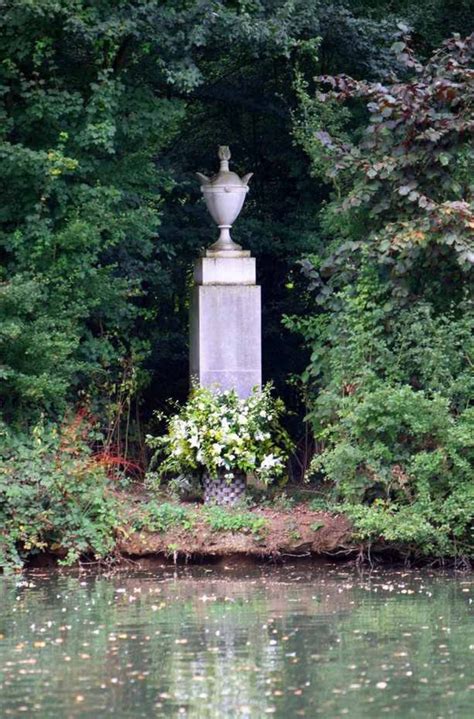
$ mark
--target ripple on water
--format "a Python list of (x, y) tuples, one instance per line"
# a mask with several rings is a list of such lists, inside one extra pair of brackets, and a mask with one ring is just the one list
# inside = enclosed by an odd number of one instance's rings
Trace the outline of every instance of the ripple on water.
[(117, 717), (187, 717), (201, 719), (316, 716), (337, 717), (469, 717), (474, 696), (474, 637), (473, 610), (474, 582), (470, 576), (424, 571), (377, 571), (361, 575), (348, 567), (299, 565), (285, 568), (202, 568), (123, 573), (110, 577), (30, 574), (24, 580), (0, 578), (0, 716), (95, 718), (110, 715)]

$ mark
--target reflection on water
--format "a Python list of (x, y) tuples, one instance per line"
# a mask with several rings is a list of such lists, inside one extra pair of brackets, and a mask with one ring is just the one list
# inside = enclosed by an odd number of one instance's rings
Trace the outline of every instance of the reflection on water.
[(0, 717), (96, 718), (109, 715), (117, 717), (186, 717), (204, 719), (317, 716), (334, 717), (471, 717), (474, 697), (474, 581), (471, 576), (440, 574), (424, 571), (374, 572), (363, 575), (348, 567), (299, 565), (289, 568), (230, 568), (158, 569), (112, 576), (80, 577), (41, 573), (13, 579), (0, 578)]

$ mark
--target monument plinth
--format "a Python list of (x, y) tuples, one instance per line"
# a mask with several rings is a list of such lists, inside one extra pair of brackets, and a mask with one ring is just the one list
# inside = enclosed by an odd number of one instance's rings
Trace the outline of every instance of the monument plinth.
[(247, 397), (255, 386), (261, 387), (261, 302), (260, 287), (256, 285), (256, 260), (231, 239), (230, 229), (243, 206), (251, 173), (241, 178), (229, 170), (230, 153), (228, 147), (219, 147), (220, 172), (210, 179), (198, 172), (202, 183), (201, 188), (209, 210), (220, 230), (219, 239), (195, 262), (194, 281), (190, 320), (190, 373), (202, 386), (217, 387), (222, 390), (235, 389), (240, 397)]

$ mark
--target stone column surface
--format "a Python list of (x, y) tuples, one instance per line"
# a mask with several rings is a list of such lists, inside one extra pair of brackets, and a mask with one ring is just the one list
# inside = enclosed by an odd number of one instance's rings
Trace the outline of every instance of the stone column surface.
[(260, 287), (256, 285), (256, 272), (255, 261), (247, 250), (215, 251), (208, 250), (205, 255), (196, 261), (190, 315), (190, 369), (191, 379), (197, 380), (200, 385), (223, 390), (235, 389), (240, 397), (244, 398), (250, 395), (255, 386), (260, 388), (262, 379), (261, 364), (261, 298)]

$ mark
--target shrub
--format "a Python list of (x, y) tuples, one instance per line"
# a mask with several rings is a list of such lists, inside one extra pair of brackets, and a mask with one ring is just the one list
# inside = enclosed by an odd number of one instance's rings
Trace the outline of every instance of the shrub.
[(83, 554), (91, 554), (96, 558), (103, 558), (112, 551), (115, 543), (114, 533), (119, 521), (117, 506), (109, 491), (104, 463), (93, 454), (86, 441), (88, 430), (78, 424), (60, 427), (42, 423), (34, 427), (30, 435), (11, 433), (3, 426), (0, 430), (0, 568), (20, 567), (29, 555), (48, 550), (58, 553), (66, 564), (75, 563)]
[(473, 416), (474, 376), (472, 369), (474, 350), (474, 314), (472, 304), (466, 299), (457, 305), (450, 303), (442, 313), (424, 299), (414, 300), (410, 306), (394, 302), (389, 284), (383, 280), (374, 265), (366, 261), (361, 267), (357, 281), (335, 294), (331, 314), (318, 313), (294, 323), (305, 336), (312, 350), (311, 362), (304, 377), (309, 407), (308, 416), (320, 449), (310, 468), (310, 474), (321, 473), (330, 489), (326, 503), (338, 502), (352, 519), (361, 539), (372, 541), (382, 538), (407, 551), (428, 555), (455, 556), (473, 554), (474, 482)]
[(366, 266), (358, 282), (338, 295), (339, 307), (330, 318), (320, 315), (312, 319), (313, 360), (306, 375), (310, 401), (309, 418), (321, 449), (311, 465), (311, 472), (321, 472), (331, 482), (333, 498), (344, 502), (344, 509), (352, 518), (361, 537), (371, 541), (380, 537), (420, 553), (446, 555), (473, 554), (474, 482), (474, 410), (471, 406), (474, 386), (472, 369), (474, 314), (469, 303), (437, 314), (429, 303), (418, 301), (410, 307), (395, 308), (384, 294), (384, 286)]
[(371, 543), (381, 539), (401, 549), (403, 553), (418, 556), (468, 558), (473, 557), (474, 535), (474, 483), (470, 481), (453, 487), (448, 496), (436, 496), (418, 497), (411, 503), (407, 504), (377, 500), (371, 505), (346, 503), (340, 507), (354, 522), (357, 537), (361, 540)]
[(448, 401), (437, 394), (430, 398), (423, 392), (405, 386), (379, 386), (361, 396), (349, 397), (341, 409), (338, 420), (327, 432), (328, 445), (314, 462), (334, 483), (340, 497), (344, 500), (343, 509), (353, 519), (359, 538), (373, 541), (381, 538), (418, 554), (447, 556), (472, 555), (474, 546), (474, 408), (468, 408), (457, 417), (450, 414)]
[(204, 508), (203, 513), (205, 520), (213, 531), (229, 531), (233, 532), (248, 531), (254, 534), (259, 534), (267, 527), (265, 518), (257, 516), (249, 512), (230, 511), (218, 506), (212, 506)]
[(188, 509), (165, 502), (161, 504), (151, 500), (144, 508), (142, 514), (134, 519), (133, 523), (134, 529), (139, 530), (144, 529), (155, 532), (164, 532), (179, 525), (185, 529), (190, 529), (194, 526), (195, 517)]
[(413, 480), (436, 476), (439, 488), (442, 477), (446, 485), (448, 475), (452, 474), (455, 449), (449, 441), (449, 432), (452, 422), (447, 401), (439, 396), (428, 398), (423, 391), (416, 391), (407, 385), (391, 386), (380, 383), (362, 392), (343, 398), (340, 403), (337, 420), (326, 428), (323, 433), (327, 443), (326, 447), (313, 463), (323, 468), (327, 476), (337, 483), (340, 494), (346, 499), (353, 500), (365, 499), (368, 488), (375, 487), (385, 497), (402, 493), (408, 496), (413, 492)]

